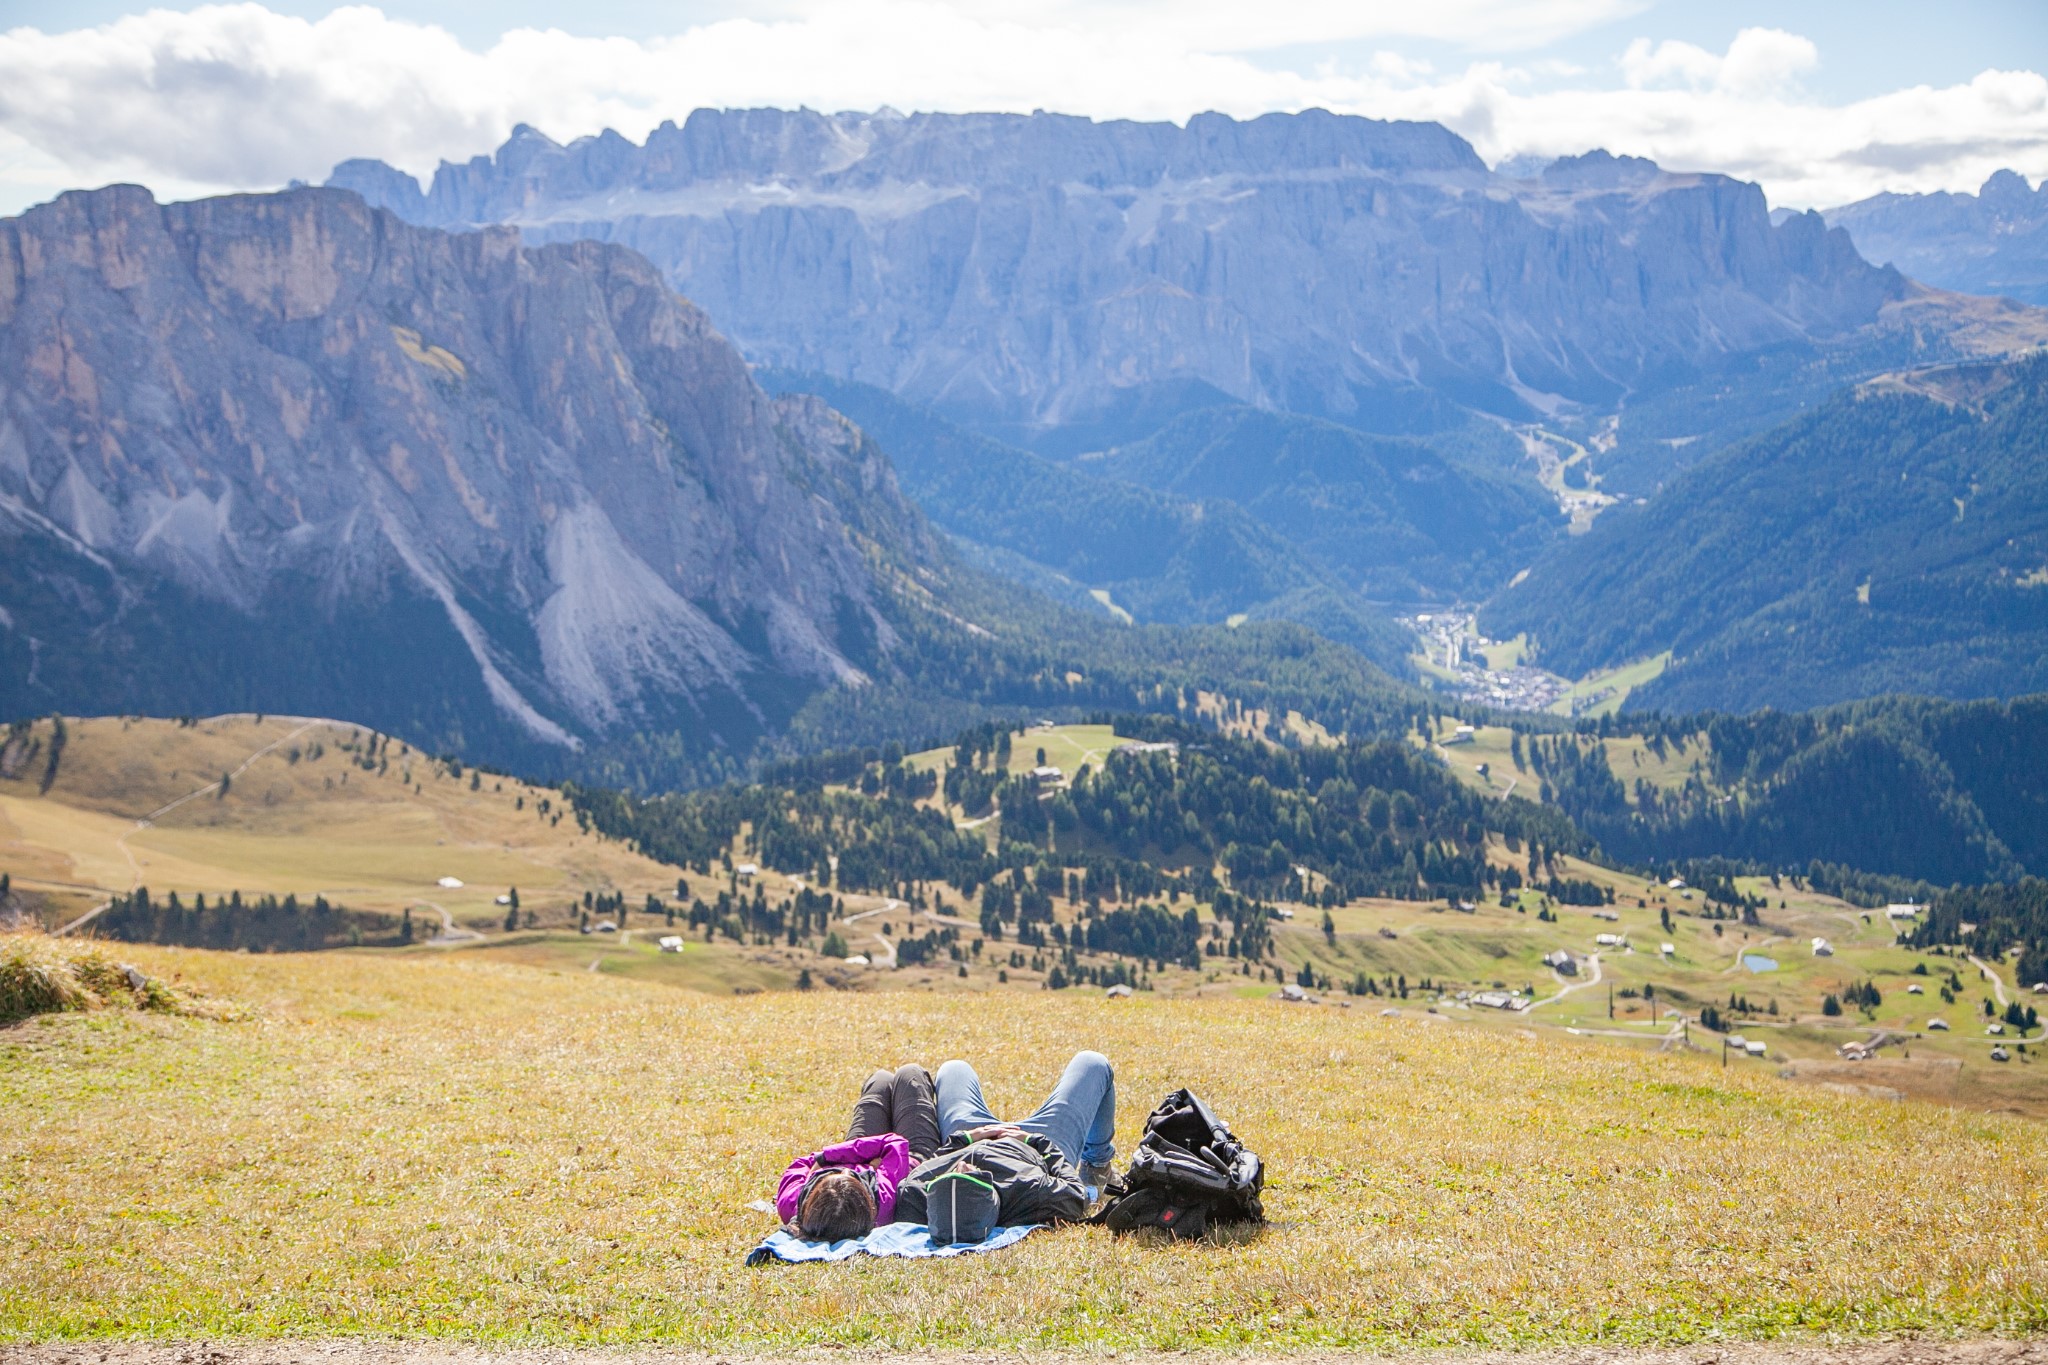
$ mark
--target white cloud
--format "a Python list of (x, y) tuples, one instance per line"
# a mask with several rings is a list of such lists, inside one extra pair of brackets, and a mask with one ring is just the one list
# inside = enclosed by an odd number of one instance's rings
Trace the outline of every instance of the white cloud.
[(1716, 54), (1689, 42), (1667, 41), (1654, 45), (1641, 37), (1630, 44), (1619, 61), (1630, 88), (1676, 84), (1756, 95), (1780, 92), (1792, 86), (1799, 74), (1818, 65), (1819, 51), (1809, 39), (1782, 30), (1751, 28), (1740, 31), (1725, 54)]
[[(353, 6), (309, 22), (250, 3), (136, 14), (96, 29), (0, 32), (0, 210), (46, 198), (54, 186), (137, 178), (169, 196), (319, 178), (346, 156), (378, 156), (415, 173), (492, 149), (521, 120), (563, 139), (613, 127), (632, 138), (700, 106), (781, 105), (829, 109), (1054, 110), (1102, 116), (1177, 120), (1209, 108), (1242, 116), (1316, 106), (1380, 117), (1439, 119), (1471, 139), (1483, 156), (1555, 155), (1599, 147), (1761, 181), (1779, 203), (1834, 204), (1882, 189), (1972, 188), (2000, 165), (2048, 176), (2048, 82), (2036, 71), (1987, 71), (1963, 86), (1906, 89), (1844, 106), (1819, 103), (1799, 83), (1822, 57), (1805, 37), (1775, 29), (1744, 29), (1723, 53), (1672, 41), (1631, 43), (1606, 71), (1575, 71), (1530, 50), (1560, 35), (1640, 11), (1642, 0), (1437, 0), (1429, 5), (1298, 0), (1089, 0), (790, 0), (777, 18), (733, 17), (642, 42), (519, 29), (477, 52), (444, 31)], [(1494, 54), (1453, 71), (1402, 55), (1401, 39), (1444, 38)], [(1350, 65), (1321, 55), (1294, 68), (1273, 58), (1275, 48), (1366, 41), (1379, 50)]]

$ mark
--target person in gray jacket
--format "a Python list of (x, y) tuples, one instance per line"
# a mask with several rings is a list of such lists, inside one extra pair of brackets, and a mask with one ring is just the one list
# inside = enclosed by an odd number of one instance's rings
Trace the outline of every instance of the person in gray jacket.
[(965, 1061), (948, 1061), (938, 1069), (936, 1083), (940, 1128), (947, 1140), (938, 1153), (912, 1170), (898, 1192), (894, 1219), (903, 1222), (927, 1222), (927, 1201), (934, 1184), (962, 1174), (993, 1187), (996, 1197), (995, 1221), (1003, 1225), (1080, 1221), (1095, 1187), (1105, 1184), (1114, 1154), (1114, 1072), (1106, 1056), (1085, 1050), (1071, 1059), (1049, 1098), (1031, 1116), (1015, 1124), (997, 1120), (987, 1107), (975, 1069)]

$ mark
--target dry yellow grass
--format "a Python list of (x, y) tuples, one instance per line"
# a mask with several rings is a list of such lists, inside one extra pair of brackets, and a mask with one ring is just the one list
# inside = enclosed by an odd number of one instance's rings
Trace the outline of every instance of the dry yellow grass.
[[(26, 890), (61, 893), (68, 884), (73, 912), (139, 882), (156, 892), (324, 895), (351, 908), (396, 912), (426, 900), (442, 905), (459, 919), (496, 920), (493, 897), (516, 885), (526, 908), (545, 912), (593, 890), (622, 890), (636, 901), (651, 890), (672, 897), (677, 872), (622, 845), (578, 830), (572, 813), (555, 822), (535, 813), (538, 800), (564, 805), (556, 791), (510, 778), (452, 776), (432, 760), (391, 743), (383, 773), (357, 767), (343, 745), (368, 739), (370, 731), (340, 722), (235, 715), (183, 725), (168, 720), (108, 718), (67, 719), (68, 741), (54, 786), (40, 794), (40, 755), (11, 780), (0, 779), (0, 863)], [(141, 829), (136, 821), (193, 792), (202, 793)], [(223, 797), (206, 787), (246, 764)], [(436, 884), (451, 875), (467, 885), (451, 892)], [(35, 730), (46, 744), (52, 727), (42, 721)]]
[[(1832, 1096), (1687, 1059), (1274, 1003), (1053, 996), (777, 995), (722, 999), (596, 976), (441, 957), (248, 957), (136, 948), (138, 961), (254, 1008), (252, 1021), (219, 1023), (130, 1012), (53, 1016), (0, 1034), (0, 1339), (352, 1335), (546, 1341), (670, 1341), (717, 1349), (840, 1343), (900, 1347), (1526, 1344), (1894, 1333), (2029, 1333), (2048, 1327), (2048, 1131), (2025, 1120)], [(1124, 1143), (1159, 1092), (1184, 1081), (1206, 1094), (1269, 1161), (1271, 1228), (1235, 1244), (1178, 1246), (1066, 1228), (988, 1258), (743, 1269), (739, 1257), (768, 1224), (749, 1210), (790, 1154), (836, 1134), (857, 1081), (874, 1064), (961, 1055), (979, 1062), (999, 1113), (1035, 1102), (1065, 1054), (1099, 1046), (1119, 1063)]]
[(0, 932), (0, 1027), (32, 1016), (107, 1008), (130, 1008), (189, 1014), (222, 1021), (244, 1017), (242, 1011), (230, 1005), (197, 999), (160, 978), (151, 977), (130, 963), (119, 962), (98, 944), (52, 937), (38, 932)]

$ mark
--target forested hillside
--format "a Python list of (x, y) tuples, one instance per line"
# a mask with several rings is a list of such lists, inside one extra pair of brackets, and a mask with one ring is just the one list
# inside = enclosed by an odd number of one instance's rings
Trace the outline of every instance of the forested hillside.
[[(1564, 736), (1530, 736), (1525, 752), (1545, 792), (1610, 856), (1641, 863), (1723, 856), (1776, 869), (1799, 870), (1816, 863), (1944, 885), (2048, 874), (2048, 695), (2006, 703), (1897, 700), (1860, 703), (1794, 716), (1769, 711), (1745, 716), (1615, 718)], [(1683, 743), (1695, 750), (1694, 769), (1677, 786), (1660, 786), (1639, 776), (1636, 761), (1621, 762), (1607, 740), (1643, 734), (1660, 757), (1666, 745)]]
[(1384, 668), (1406, 671), (1409, 637), (1319, 559), (1229, 501), (1147, 490), (978, 435), (878, 388), (822, 375), (764, 371), (758, 377), (773, 392), (816, 394), (856, 422), (888, 454), (907, 494), (981, 566), (1089, 610), (1106, 610), (1090, 592), (1106, 593), (1110, 605), (1141, 622), (1182, 623), (1221, 622), (1233, 616), (1297, 621), (1365, 653)]
[(1081, 462), (1085, 468), (1165, 493), (1235, 503), (1292, 546), (1334, 569), (1341, 579), (1374, 599), (1407, 602), (1468, 600), (1490, 594), (1565, 534), (1565, 522), (1553, 498), (1530, 476), (1518, 441), (1494, 425), (1476, 423), (1425, 438), (1375, 436), (1322, 420), (1237, 406), (1188, 412), (1143, 441)]
[(1630, 696), (1630, 706), (1671, 710), (1809, 707), (1887, 693), (1926, 693), (1956, 698), (2010, 696), (2048, 688), (2048, 358), (2007, 366), (1961, 368), (1864, 385), (1777, 429), (1724, 451), (1671, 482), (1644, 506), (1616, 508), (1485, 609), (1481, 623), (1497, 638), (1527, 632), (1543, 665), (1569, 675), (1672, 649), (1673, 666)]
[[(1177, 748), (1115, 753), (1048, 799), (1028, 777), (1001, 778), (992, 730), (968, 731), (957, 738), (943, 785), (951, 793), (975, 774), (992, 774), (990, 801), (1001, 818), (1001, 841), (994, 847), (976, 830), (957, 829), (943, 810), (916, 803), (942, 786), (939, 776), (905, 768), (901, 746), (812, 759), (757, 785), (643, 799), (598, 789), (571, 789), (575, 805), (606, 835), (629, 840), (648, 855), (706, 871), (746, 828), (765, 865), (804, 874), (819, 886), (910, 896), (916, 883), (944, 881), (1021, 925), (1050, 916), (1050, 894), (1111, 902), (1185, 896), (1206, 904), (1222, 895), (1341, 904), (1365, 895), (1408, 899), (1481, 894), (1490, 886), (1522, 884), (1522, 872), (1488, 865), (1481, 848), (1488, 833), (1527, 849), (1531, 877), (1556, 853), (1581, 851), (1582, 839), (1557, 811), (1523, 800), (1489, 801), (1456, 782), (1443, 766), (1399, 739), (1291, 750), (1158, 718), (1129, 716), (1115, 727)], [(872, 767), (868, 796), (826, 787), (826, 780), (850, 782)]]

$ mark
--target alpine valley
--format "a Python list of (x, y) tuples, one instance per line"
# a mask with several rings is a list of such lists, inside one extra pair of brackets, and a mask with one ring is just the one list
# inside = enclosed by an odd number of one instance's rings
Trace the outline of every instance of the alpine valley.
[(1773, 219), (1757, 186), (1595, 152), (1510, 176), (1444, 128), (1310, 113), (1157, 125), (1065, 118), (704, 110), (636, 145), (610, 133), (561, 146), (524, 127), (493, 157), (443, 167), (428, 189), (378, 162), (344, 162), (327, 186), (163, 206), (132, 186), (71, 193), (0, 225), (0, 699), (9, 711), (271, 712), (346, 716), (468, 759), (644, 787), (704, 782), (826, 746), (932, 739), (993, 714), (1250, 709), (1277, 735), (1394, 733), (1447, 702), (1425, 689), (1403, 613), (1468, 610), (1530, 662), (1569, 676), (1664, 658), (1637, 706), (1822, 706), (1885, 692), (2000, 698), (2040, 688), (2041, 461), (2029, 455), (2040, 369), (2007, 359), (2048, 334), (2039, 310), (1931, 288), (1867, 259), (1814, 213)]

